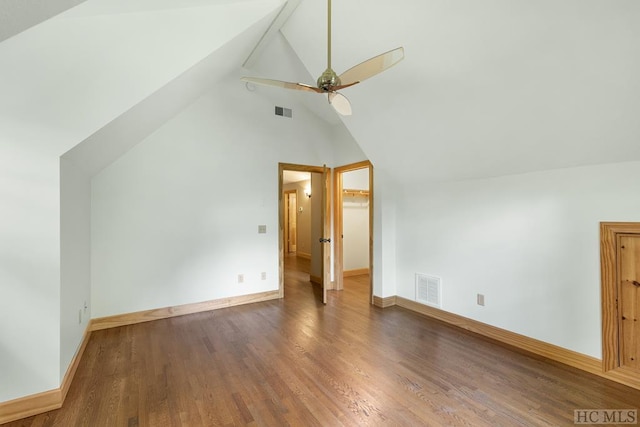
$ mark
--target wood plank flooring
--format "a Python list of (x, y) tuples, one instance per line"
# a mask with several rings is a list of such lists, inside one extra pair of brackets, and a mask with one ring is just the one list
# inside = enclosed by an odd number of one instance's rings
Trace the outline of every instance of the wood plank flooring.
[(523, 354), (482, 338), (397, 307), (381, 309), (368, 305), (367, 277), (346, 278), (344, 292), (330, 292), (326, 307), (320, 301), (320, 288), (308, 283), (308, 261), (287, 258), (284, 300), (276, 300), (94, 332), (62, 409), (4, 425), (36, 427), (53, 426), (324, 426), (379, 425), (402, 426), (556, 426), (573, 425), (573, 409), (609, 408), (632, 409), (640, 407), (640, 392), (569, 367)]

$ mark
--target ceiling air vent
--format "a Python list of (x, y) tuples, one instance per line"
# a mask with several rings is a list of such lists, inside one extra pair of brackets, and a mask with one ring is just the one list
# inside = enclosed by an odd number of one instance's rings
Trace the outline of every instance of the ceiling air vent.
[(275, 115), (291, 118), (292, 116), (292, 111), (291, 109), (277, 106), (275, 106)]
[(420, 303), (440, 308), (441, 304), (441, 280), (439, 277), (416, 273), (416, 301)]

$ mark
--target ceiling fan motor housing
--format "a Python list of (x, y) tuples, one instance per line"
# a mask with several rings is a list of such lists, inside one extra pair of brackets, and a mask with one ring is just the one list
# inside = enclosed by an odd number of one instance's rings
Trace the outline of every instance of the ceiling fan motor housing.
[(332, 87), (339, 86), (341, 85), (341, 81), (335, 72), (335, 71), (328, 67), (317, 80), (317, 87), (326, 91), (330, 91)]

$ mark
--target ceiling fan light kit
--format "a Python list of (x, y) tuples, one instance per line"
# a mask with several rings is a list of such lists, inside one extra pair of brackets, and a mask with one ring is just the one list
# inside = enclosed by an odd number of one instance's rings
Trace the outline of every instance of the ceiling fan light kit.
[(404, 58), (404, 50), (402, 46), (369, 59), (351, 68), (339, 75), (331, 68), (331, 0), (328, 0), (328, 19), (327, 68), (317, 80), (316, 87), (302, 83), (296, 83), (253, 77), (244, 77), (240, 80), (250, 83), (280, 87), (288, 89), (308, 91), (322, 94), (326, 93), (328, 101), (339, 114), (347, 116), (352, 114), (351, 104), (347, 98), (338, 91), (359, 83), (390, 68)]

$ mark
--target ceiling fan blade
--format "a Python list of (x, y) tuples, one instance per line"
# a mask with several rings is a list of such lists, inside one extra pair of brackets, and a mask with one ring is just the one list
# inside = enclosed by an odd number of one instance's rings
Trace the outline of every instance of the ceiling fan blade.
[(246, 82), (251, 83), (262, 85), (279, 87), (296, 90), (309, 91), (318, 93), (322, 93), (324, 91), (316, 87), (308, 85), (301, 83), (295, 83), (276, 80), (260, 78), (250, 77), (242, 77), (241, 80)]
[(333, 91), (328, 93), (328, 98), (329, 102), (337, 112), (344, 116), (348, 116), (352, 115), (351, 105), (348, 99), (343, 95), (337, 92)]
[(332, 86), (332, 90), (336, 90), (335, 91), (344, 89), (360, 83), (361, 82), (357, 81), (351, 83), (342, 85)]
[(404, 58), (404, 47), (399, 47), (369, 59), (351, 68), (340, 75), (339, 78), (343, 84), (343, 86), (349, 86), (356, 83), (364, 81), (364, 80), (382, 72), (396, 64)]

